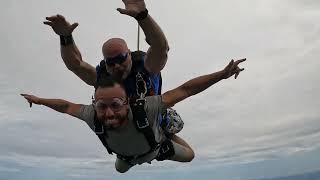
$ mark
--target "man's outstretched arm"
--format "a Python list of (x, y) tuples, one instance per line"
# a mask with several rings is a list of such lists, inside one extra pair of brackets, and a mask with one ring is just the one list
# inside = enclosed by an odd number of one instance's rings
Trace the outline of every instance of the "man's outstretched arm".
[(238, 64), (246, 60), (247, 59), (241, 59), (236, 61), (233, 60), (222, 70), (211, 74), (200, 76), (190, 80), (178, 87), (163, 94), (162, 96), (162, 100), (165, 106), (170, 107), (174, 106), (177, 103), (189, 97), (199, 93), (203, 91), (209, 87), (223, 79), (226, 79), (234, 75), (236, 79), (240, 72), (244, 70), (243, 67), (241, 70), (238, 66)]
[(73, 116), (77, 117), (78, 113), (79, 114), (81, 106), (83, 105), (79, 104), (75, 104), (65, 100), (59, 99), (51, 99), (41, 98), (33, 95), (25, 94), (21, 94), (30, 104), (30, 108), (32, 105), (32, 103), (40, 105), (43, 105), (48, 107), (61, 113), (65, 113), (70, 115)]
[(47, 21), (44, 22), (44, 24), (51, 26), (55, 33), (60, 36), (60, 40), (61, 54), (63, 60), (67, 68), (73, 72), (81, 79), (89, 85), (94, 86), (96, 79), (96, 71), (94, 67), (84, 61), (83, 60), (81, 54), (74, 41), (72, 37), (72, 33), (74, 29), (78, 26), (78, 22), (71, 25), (63, 16), (58, 14), (58, 15), (47, 17), (46, 18)]
[(151, 46), (148, 49), (145, 61), (145, 66), (148, 71), (154, 73), (159, 73), (164, 67), (166, 63), (167, 59), (167, 54), (169, 50), (169, 46), (166, 38), (163, 32), (159, 26), (150, 15), (146, 13), (146, 6), (144, 0), (122, 0), (125, 5), (125, 9), (118, 8), (117, 10), (121, 13), (136, 18), (138, 14), (142, 15), (140, 19), (137, 19), (140, 26), (145, 34), (147, 43)]

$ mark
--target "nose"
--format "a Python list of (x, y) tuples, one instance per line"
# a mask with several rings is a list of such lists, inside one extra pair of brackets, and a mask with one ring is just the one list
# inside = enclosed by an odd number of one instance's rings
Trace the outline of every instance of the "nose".
[(117, 64), (114, 65), (114, 69), (119, 69), (120, 68), (120, 64), (115, 63)]
[(112, 108), (108, 107), (105, 109), (105, 116), (108, 118), (113, 118), (114, 116), (114, 112), (110, 109)]

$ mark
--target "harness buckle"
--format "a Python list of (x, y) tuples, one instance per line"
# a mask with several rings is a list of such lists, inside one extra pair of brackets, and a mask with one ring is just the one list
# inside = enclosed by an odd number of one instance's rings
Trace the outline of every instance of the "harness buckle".
[[(138, 72), (136, 76), (136, 83), (137, 95), (141, 98), (145, 97), (145, 96), (147, 92), (147, 87), (146, 83), (143, 78), (140, 72)], [(141, 89), (142, 88), (144, 89)]]
[(161, 145), (162, 144), (158, 143), (157, 144), (153, 149), (153, 151), (155, 151), (159, 149), (160, 149)]
[(99, 135), (104, 134), (104, 128), (105, 127), (101, 126), (101, 131), (95, 131), (99, 128), (96, 128), (96, 126), (94, 126), (94, 130), (95, 134)]
[(165, 146), (164, 146), (160, 149), (162, 152), (163, 153), (167, 153), (170, 149), (171, 148), (167, 145)]
[[(145, 128), (149, 126), (149, 122), (148, 122), (147, 118), (144, 118), (144, 121), (141, 121), (143, 122), (139, 121), (137, 121), (137, 125), (139, 129), (141, 129)], [(139, 123), (141, 122), (141, 123), (141, 124)]]

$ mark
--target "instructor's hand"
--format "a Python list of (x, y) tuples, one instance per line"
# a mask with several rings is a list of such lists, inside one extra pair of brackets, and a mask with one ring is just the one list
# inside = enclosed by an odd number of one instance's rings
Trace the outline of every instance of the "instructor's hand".
[(244, 70), (244, 68), (239, 68), (238, 65), (243, 62), (246, 61), (246, 58), (242, 59), (240, 59), (235, 61), (232, 59), (228, 65), (224, 68), (223, 73), (223, 78), (226, 79), (234, 75), (235, 75), (235, 79), (237, 78), (240, 73), (240, 72)]
[(66, 36), (71, 35), (71, 34), (73, 31), (78, 25), (78, 23), (74, 23), (71, 25), (64, 17), (64, 16), (58, 14), (54, 16), (46, 17), (46, 20), (48, 20), (43, 22), (43, 23), (52, 27), (52, 28), (57, 35), (61, 35)]
[(116, 9), (122, 14), (124, 14), (132, 17), (136, 17), (138, 13), (142, 12), (143, 11), (147, 8), (146, 7), (144, 0), (122, 0), (125, 5), (125, 9), (119, 8)]
[(22, 96), (29, 102), (30, 106), (31, 107), (32, 107), (32, 103), (36, 104), (40, 104), (40, 98), (36, 96), (32, 95), (24, 94), (19, 94)]

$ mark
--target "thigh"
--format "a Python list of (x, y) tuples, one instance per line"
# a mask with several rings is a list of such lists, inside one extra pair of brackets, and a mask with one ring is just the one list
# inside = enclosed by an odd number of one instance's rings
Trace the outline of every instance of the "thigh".
[(171, 157), (170, 160), (182, 162), (188, 162), (192, 161), (192, 160), (194, 157), (194, 152), (188, 147), (186, 147), (173, 141), (172, 141), (175, 153), (174, 156)]

